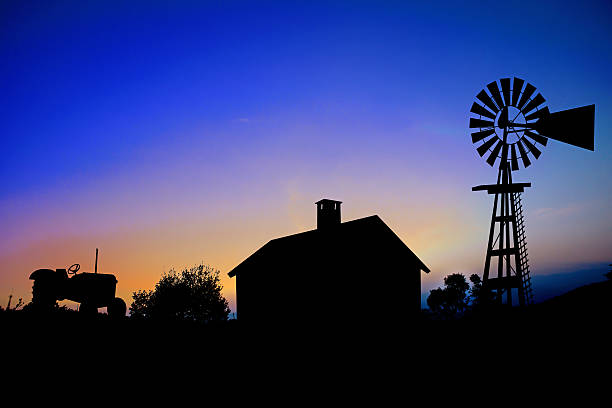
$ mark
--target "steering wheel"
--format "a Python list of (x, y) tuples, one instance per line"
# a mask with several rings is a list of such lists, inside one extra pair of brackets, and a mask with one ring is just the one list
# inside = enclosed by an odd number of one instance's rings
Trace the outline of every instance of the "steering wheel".
[(75, 263), (68, 268), (67, 273), (70, 274), (76, 274), (80, 268), (80, 264), (76, 263)]

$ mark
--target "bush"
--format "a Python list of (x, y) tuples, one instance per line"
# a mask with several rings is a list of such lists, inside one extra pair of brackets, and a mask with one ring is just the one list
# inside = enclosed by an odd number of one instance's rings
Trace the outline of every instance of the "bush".
[(133, 293), (133, 302), (130, 308), (130, 315), (135, 318), (145, 318), (161, 320), (181, 320), (203, 322), (228, 320), (230, 312), (227, 300), (222, 296), (219, 276), (220, 272), (208, 266), (202, 264), (177, 273), (173, 268), (163, 275), (152, 291), (145, 291), (141, 290)]

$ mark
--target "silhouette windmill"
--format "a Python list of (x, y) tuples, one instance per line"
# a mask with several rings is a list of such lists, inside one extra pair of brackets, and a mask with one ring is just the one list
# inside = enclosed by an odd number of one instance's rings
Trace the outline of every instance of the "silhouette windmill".
[[(547, 145), (548, 138), (589, 150), (594, 151), (594, 105), (551, 113), (544, 104), (546, 100), (533, 85), (515, 77), (512, 82), (510, 78), (500, 78), (501, 92), (497, 81), (489, 83), (478, 95), (469, 112), (478, 116), (470, 118), (469, 127), (479, 130), (471, 134), (472, 142), (478, 146), (477, 151), (482, 158), (486, 155), (486, 161), (492, 168), (500, 158), (497, 184), (473, 186), (472, 191), (486, 191), (494, 196), (494, 201), (483, 276), (483, 287), (493, 295), (497, 302), (503, 303), (503, 295), (506, 294), (506, 304), (513, 305), (513, 291), (517, 293), (518, 304), (523, 306), (534, 302), (527, 253), (524, 218), (521, 195), (532, 183), (512, 183), (512, 171), (519, 170), (521, 162), (524, 168), (531, 166), (530, 155), (537, 160), (540, 156), (542, 147)], [(491, 260), (497, 258), (497, 277), (491, 277)]]

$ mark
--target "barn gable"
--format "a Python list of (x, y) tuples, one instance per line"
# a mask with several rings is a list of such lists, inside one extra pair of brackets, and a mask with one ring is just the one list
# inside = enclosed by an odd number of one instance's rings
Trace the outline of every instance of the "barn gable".
[(374, 237), (388, 244), (393, 250), (399, 259), (406, 258), (417, 264), (422, 272), (430, 273), (429, 269), (377, 215), (341, 223), (332, 229), (316, 229), (271, 240), (233, 269), (227, 274), (232, 278), (243, 271), (258, 270), (265, 267), (267, 262), (280, 256), (286, 256), (287, 252), (296, 255), (300, 253), (308, 253), (316, 255), (317, 244), (335, 242), (340, 248), (358, 237), (362, 239), (370, 239)]

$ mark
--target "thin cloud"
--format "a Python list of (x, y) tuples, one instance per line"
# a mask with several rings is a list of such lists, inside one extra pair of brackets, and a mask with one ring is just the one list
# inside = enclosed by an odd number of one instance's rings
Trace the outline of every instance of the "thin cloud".
[(553, 217), (566, 216), (577, 213), (584, 208), (584, 205), (570, 205), (565, 207), (555, 208), (541, 208), (534, 210), (534, 215), (538, 216), (547, 217)]

